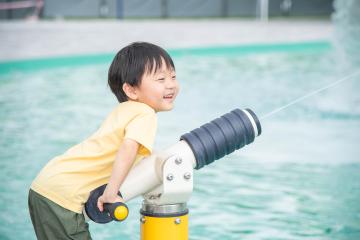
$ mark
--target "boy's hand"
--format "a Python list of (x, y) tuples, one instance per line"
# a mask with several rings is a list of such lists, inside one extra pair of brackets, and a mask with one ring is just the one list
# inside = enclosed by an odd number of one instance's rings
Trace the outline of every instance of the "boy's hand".
[(104, 206), (102, 206), (106, 203), (125, 202), (124, 201), (124, 199), (117, 195), (113, 196), (109, 196), (103, 195), (99, 197), (97, 202), (97, 206), (102, 213), (104, 209)]

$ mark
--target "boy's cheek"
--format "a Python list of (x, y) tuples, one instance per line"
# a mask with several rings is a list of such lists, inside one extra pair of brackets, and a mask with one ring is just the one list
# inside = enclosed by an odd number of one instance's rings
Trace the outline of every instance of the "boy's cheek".
[(177, 97), (179, 92), (179, 90), (178, 88), (175, 92), (173, 99), (174, 97), (174, 101)]

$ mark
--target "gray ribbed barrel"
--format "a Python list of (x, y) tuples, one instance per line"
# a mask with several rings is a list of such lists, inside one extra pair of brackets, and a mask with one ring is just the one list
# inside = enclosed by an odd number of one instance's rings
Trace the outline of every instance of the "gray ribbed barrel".
[(195, 169), (199, 169), (213, 162), (213, 161), (221, 158), (244, 146), (253, 142), (255, 138), (261, 134), (261, 125), (255, 113), (249, 109), (242, 110), (236, 109), (228, 113), (181, 136), (181, 140), (185, 140), (193, 151), (197, 164)]

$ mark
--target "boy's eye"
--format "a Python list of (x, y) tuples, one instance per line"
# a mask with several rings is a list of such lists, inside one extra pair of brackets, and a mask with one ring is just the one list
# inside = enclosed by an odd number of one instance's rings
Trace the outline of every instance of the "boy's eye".
[(158, 81), (164, 81), (166, 79), (164, 78), (158, 78)]
[(175, 75), (171, 77), (173, 78), (171, 79), (176, 79), (176, 75)]

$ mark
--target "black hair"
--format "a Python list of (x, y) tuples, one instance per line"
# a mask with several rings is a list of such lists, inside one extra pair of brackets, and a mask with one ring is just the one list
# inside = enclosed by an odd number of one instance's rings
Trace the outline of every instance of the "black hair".
[(163, 59), (167, 68), (170, 69), (175, 70), (174, 64), (168, 53), (162, 48), (153, 44), (145, 42), (134, 42), (119, 51), (114, 58), (108, 72), (108, 84), (120, 103), (128, 100), (127, 96), (122, 88), (123, 84), (126, 83), (132, 86), (140, 86), (142, 77), (145, 72), (150, 72), (156, 71), (162, 67)]

